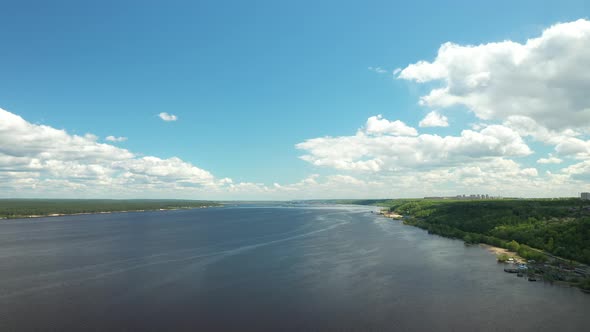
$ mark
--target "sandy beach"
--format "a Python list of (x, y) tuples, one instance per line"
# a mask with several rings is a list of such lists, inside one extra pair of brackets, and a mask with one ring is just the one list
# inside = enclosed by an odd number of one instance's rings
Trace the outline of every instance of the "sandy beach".
[(385, 210), (386, 211), (381, 211), (380, 214), (388, 218), (397, 219), (403, 219), (403, 216), (394, 212), (390, 212)]
[(526, 260), (518, 255), (518, 253), (510, 251), (510, 250), (485, 244), (479, 244), (480, 246), (490, 252), (497, 256), (501, 254), (505, 254), (509, 256), (509, 257), (513, 257), (518, 263), (522, 263), (526, 262)]

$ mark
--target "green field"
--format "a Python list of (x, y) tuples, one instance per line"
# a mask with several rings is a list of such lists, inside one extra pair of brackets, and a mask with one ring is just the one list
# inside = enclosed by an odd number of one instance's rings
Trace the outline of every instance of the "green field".
[(128, 211), (193, 208), (197, 208), (209, 206), (216, 206), (221, 204), (207, 201), (179, 200), (117, 200), (93, 199), (0, 199), (0, 218), (21, 218), (33, 216), (45, 216), (57, 214), (71, 214)]

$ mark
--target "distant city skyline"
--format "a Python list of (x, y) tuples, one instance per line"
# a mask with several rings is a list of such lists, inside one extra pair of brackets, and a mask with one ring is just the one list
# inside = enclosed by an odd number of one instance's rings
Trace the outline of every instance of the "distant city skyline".
[(590, 5), (583, 0), (539, 4), (533, 1), (484, 3), (450, 2), (442, 6), (435, 1), (404, 4), (376, 1), (344, 5), (337, 1), (284, 3), (265, 1), (250, 4), (239, 2), (157, 3), (104, 1), (99, 3), (56, 1), (31, 4), (17, 2), (4, 4), (0, 32), (3, 48), (0, 87), (0, 197), (79, 198), (174, 198), (231, 200), (267, 200), (452, 196), (462, 192), (499, 193), (507, 197), (575, 197), (590, 190), (590, 75)]

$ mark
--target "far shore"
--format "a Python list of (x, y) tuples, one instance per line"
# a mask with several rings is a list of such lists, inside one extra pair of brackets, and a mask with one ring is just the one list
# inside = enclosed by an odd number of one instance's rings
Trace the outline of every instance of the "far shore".
[(41, 218), (56, 217), (65, 216), (88, 215), (104, 214), (123, 213), (129, 213), (148, 212), (163, 211), (186, 210), (206, 208), (215, 207), (217, 206), (200, 206), (198, 207), (185, 207), (169, 208), (149, 209), (127, 210), (120, 210), (104, 211), (90, 212), (68, 213), (55, 213), (43, 215), (21, 215), (13, 217), (0, 217), (0, 220), (11, 220), (26, 219)]

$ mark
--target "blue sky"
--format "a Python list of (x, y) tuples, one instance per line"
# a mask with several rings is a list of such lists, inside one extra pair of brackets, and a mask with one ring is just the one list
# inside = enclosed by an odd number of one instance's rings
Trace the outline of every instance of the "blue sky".
[[(133, 153), (135, 159), (150, 156), (166, 160), (173, 157), (212, 174), (216, 182), (229, 177), (234, 185), (245, 184), (243, 192), (214, 188), (214, 198), (301, 198), (343, 196), (395, 196), (461, 193), (467, 188), (444, 181), (420, 189), (372, 187), (370, 183), (400, 182), (397, 176), (420, 177), (451, 167), (481, 167), (473, 163), (500, 157), (518, 163), (519, 171), (535, 168), (538, 177), (548, 170), (557, 173), (567, 167), (586, 162), (586, 152), (576, 150), (569, 155), (557, 156), (557, 143), (518, 131), (520, 136), (533, 153), (520, 150), (508, 155), (496, 154), (454, 159), (450, 164), (393, 164), (385, 161), (391, 155), (367, 154), (338, 161), (317, 151), (323, 147), (299, 145), (315, 138), (354, 136), (357, 130), (368, 127), (367, 119), (379, 115), (391, 122), (398, 120), (422, 133), (456, 137), (474, 124), (506, 125), (509, 114), (482, 115), (487, 104), (470, 104), (464, 100), (445, 107), (442, 102), (420, 106), (420, 98), (445, 84), (407, 71), (405, 76), (392, 72), (422, 61), (433, 62), (443, 42), (465, 46), (507, 41), (525, 44), (527, 39), (540, 37), (544, 30), (556, 24), (587, 18), (590, 7), (587, 2), (498, 1), (483, 3), (468, 1), (447, 2), (421, 1), (403, 4), (391, 1), (290, 1), (107, 1), (95, 2), (65, 1), (1, 1), (0, 40), (3, 46), (0, 58), (0, 108), (35, 126), (42, 125), (81, 137), (89, 133), (95, 136), (91, 141), (112, 145)], [(5, 196), (106, 196), (113, 193), (114, 183), (104, 187), (94, 182), (84, 182), (88, 175), (67, 180), (38, 156), (42, 163), (35, 170), (29, 166), (0, 165), (0, 177), (6, 180)], [(522, 184), (479, 183), (475, 188), (494, 194), (544, 195), (538, 184), (548, 179), (540, 179), (521, 191)], [(578, 131), (565, 138), (588, 142), (587, 128), (566, 124), (553, 128), (529, 113), (539, 126), (560, 133), (567, 129)], [(418, 124), (431, 110), (447, 117), (448, 126), (419, 128)], [(208, 190), (174, 192), (173, 188), (163, 196), (206, 198)], [(379, 167), (367, 171), (340, 165), (378, 159)], [(278, 193), (276, 188), (303, 183), (307, 178), (326, 186), (307, 190), (304, 185)], [(547, 195), (576, 195), (579, 184), (571, 181), (557, 192), (547, 191)], [(73, 181), (72, 192), (50, 187), (47, 180)], [(159, 196), (140, 189), (134, 192), (115, 192), (114, 196)], [(536, 163), (550, 154), (569, 163)], [(329, 186), (330, 178), (344, 180), (350, 187)], [(164, 121), (157, 115), (164, 112), (178, 116), (176, 121)], [(119, 143), (104, 140), (109, 135), (127, 138)], [(22, 143), (0, 138), (0, 147)], [(588, 110), (585, 106), (571, 110), (578, 115)], [(120, 178), (123, 166), (109, 176)], [(169, 176), (168, 180), (184, 182), (186, 178)], [(363, 182), (361, 191), (355, 190), (356, 181)], [(82, 166), (105, 164), (95, 160)], [(323, 141), (329, 146), (340, 146), (334, 141)], [(32, 171), (26, 182), (21, 175)], [(80, 158), (58, 159), (63, 163)], [(23, 155), (13, 151), (10, 156)]]

